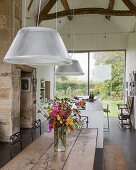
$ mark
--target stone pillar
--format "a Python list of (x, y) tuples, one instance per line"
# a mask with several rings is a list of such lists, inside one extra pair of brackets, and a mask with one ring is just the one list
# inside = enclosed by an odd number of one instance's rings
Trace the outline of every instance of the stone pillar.
[(26, 92), (21, 91), (21, 96), (20, 100), (21, 98), (20, 113), (20, 119), (21, 119), (20, 121), (21, 125), (20, 123), (21, 128), (31, 128), (32, 126), (33, 121), (35, 121), (36, 117), (36, 106), (37, 105), (33, 104), (33, 100), (36, 99), (36, 93), (33, 86), (34, 81), (33, 77), (34, 79), (34, 72), (35, 70), (33, 69), (32, 68), (30, 72), (23, 71), (23, 69), (20, 70), (22, 70), (21, 73), (21, 78), (30, 78), (30, 91)]
[(1, 0), (0, 3), (0, 141), (4, 141), (7, 142), (9, 141), (9, 137), (14, 133), (20, 130), (20, 79), (21, 71), (18, 69), (13, 65), (5, 63), (2, 62), (5, 55), (13, 39), (17, 32), (22, 26), (22, 0)]
[[(22, 26), (22, 2), (25, 2), (21, 0), (0, 0), (0, 141), (7, 142), (9, 141), (9, 137), (14, 133), (20, 131), (20, 127), (27, 128), (31, 128), (32, 122), (35, 120), (36, 116), (36, 111), (35, 106), (32, 106), (32, 102), (35, 97), (36, 99), (35, 93), (33, 90), (33, 82), (32, 80), (31, 87), (32, 91), (28, 94), (23, 94), (21, 99), (21, 93), (20, 95), (21, 89), (21, 71), (24, 71), (33, 73), (33, 68), (26, 66), (10, 65), (12, 64), (3, 63), (3, 59), (11, 44), (18, 31)], [(33, 107), (33, 111), (31, 113), (30, 111), (30, 107)], [(20, 116), (20, 110), (21, 110), (21, 115), (21, 119)], [(33, 80), (33, 78), (31, 75), (31, 79)], [(20, 108), (20, 104), (21, 105), (21, 109)], [(25, 110), (22, 109), (25, 108)]]

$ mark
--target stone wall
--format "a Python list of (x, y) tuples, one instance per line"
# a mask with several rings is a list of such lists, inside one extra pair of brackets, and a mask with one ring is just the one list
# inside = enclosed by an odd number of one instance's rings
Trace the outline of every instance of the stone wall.
[(8, 0), (1, 0), (0, 3), (0, 140), (3, 141), (8, 141), (9, 137), (12, 133), (12, 122), (11, 118), (12, 110), (12, 88), (12, 67), (10, 64), (2, 63), (4, 57), (11, 43), (12, 39), (11, 33), (12, 31), (12, 22), (11, 24), (12, 16), (12, 2)]
[[(35, 121), (36, 115), (35, 106), (32, 106), (33, 97), (34, 98), (36, 98), (35, 93), (33, 90), (28, 94), (23, 94), (21, 100), (21, 94), (20, 96), (21, 88), (21, 70), (31, 72), (33, 76), (33, 69), (30, 67), (26, 66), (10, 65), (12, 64), (3, 63), (3, 59), (19, 29), (22, 27), (22, 0), (0, 0), (0, 141), (3, 141), (8, 142), (9, 138), (12, 134), (17, 132), (20, 131), (20, 127), (30, 128), (33, 121), (34, 119)], [(21, 119), (20, 116), (20, 102), (21, 104), (21, 108), (25, 108), (26, 110), (21, 113)], [(33, 112), (30, 112), (30, 107), (33, 107)], [(31, 85), (31, 89), (33, 87), (32, 83)], [(27, 110), (26, 108), (26, 104), (27, 106)], [(32, 75), (31, 78), (32, 80)], [(21, 125), (20, 123), (21, 120)]]
[[(12, 84), (12, 88), (11, 86), (12, 92), (12, 109), (11, 113), (12, 129), (12, 134), (17, 132), (20, 131), (20, 92), (21, 86), (20, 81), (21, 73), (21, 69), (17, 68), (16, 65), (12, 65), (12, 78), (11, 76)], [(12, 13), (12, 18), (11, 22), (12, 24), (12, 29), (11, 33), (12, 39), (13, 41), (13, 39), (16, 35), (19, 29), (22, 28), (22, 0), (12, 0), (12, 7), (11, 5)]]
[[(21, 78), (25, 77), (30, 78), (31, 82), (30, 80), (30, 92), (21, 92), (21, 96), (20, 100), (21, 98), (20, 113), (20, 118), (21, 128), (30, 128), (32, 127), (32, 123), (36, 118), (36, 108), (34, 104), (33, 106), (33, 101), (36, 97), (36, 93), (33, 88), (33, 80), (34, 76), (33, 71), (34, 73), (33, 69), (31, 72), (26, 72), (22, 71), (21, 74)], [(32, 107), (32, 111), (31, 109)]]
[(22, 23), (22, 1), (20, 0), (1, 0), (0, 3), (0, 141), (9, 141), (9, 137), (14, 133), (20, 130), (20, 77), (21, 73), (19, 68), (18, 70), (15, 65), (8, 64), (2, 62), (5, 55), (13, 39), (17, 32), (21, 27)]

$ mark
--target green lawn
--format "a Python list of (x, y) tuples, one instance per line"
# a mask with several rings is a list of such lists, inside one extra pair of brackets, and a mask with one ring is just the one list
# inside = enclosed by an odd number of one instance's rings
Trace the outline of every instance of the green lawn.
[[(107, 104), (109, 104), (109, 111), (110, 109), (109, 117), (117, 117), (118, 116), (117, 111), (117, 104), (123, 104), (124, 103), (123, 100), (102, 100), (103, 108), (107, 108)], [(106, 114), (103, 115), (106, 116)]]

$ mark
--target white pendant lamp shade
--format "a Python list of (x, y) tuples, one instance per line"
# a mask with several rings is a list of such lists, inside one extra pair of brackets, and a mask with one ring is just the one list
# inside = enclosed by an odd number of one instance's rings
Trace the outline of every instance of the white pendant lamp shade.
[(19, 64), (36, 66), (55, 65), (63, 65), (72, 63), (66, 48), (61, 38), (59, 33), (55, 30), (47, 28), (41, 27), (28, 27), (20, 29), (12, 43), (3, 61), (8, 63), (15, 64)]
[(84, 73), (78, 61), (79, 60), (72, 60), (73, 63), (70, 65), (62, 66), (58, 66), (56, 69), (56, 70), (55, 74), (58, 75), (68, 75), (73, 76), (84, 75)]

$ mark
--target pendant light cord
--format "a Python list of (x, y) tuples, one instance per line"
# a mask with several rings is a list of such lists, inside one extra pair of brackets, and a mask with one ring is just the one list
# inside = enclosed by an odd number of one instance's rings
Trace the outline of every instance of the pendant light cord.
[[(74, 26), (73, 28), (73, 33), (72, 31), (73, 36), (72, 34), (73, 38), (73, 52), (72, 50), (73, 55), (71, 56), (74, 56), (75, 48), (75, 39)], [(73, 10), (72, 13), (74, 17), (74, 7), (75, 5), (73, 0)], [(74, 24), (73, 23), (73, 25), (74, 25)]]
[(26, 25), (26, 0), (24, 2), (24, 28)]
[(58, 1), (56, 0), (56, 31), (58, 31), (57, 21), (57, 17), (58, 5)]
[(39, 25), (39, 21), (41, 8), (41, 0), (40, 0), (39, 4), (39, 8), (38, 13), (36, 26), (38, 27)]

